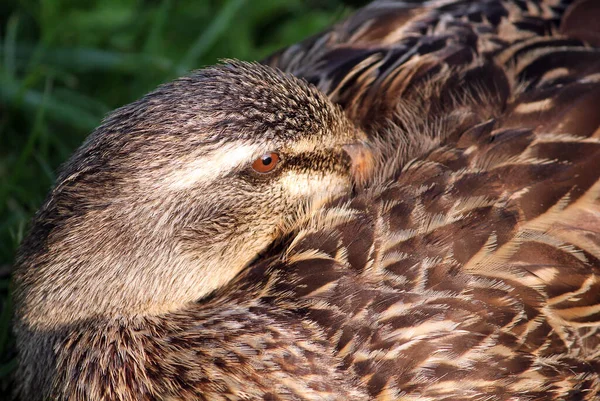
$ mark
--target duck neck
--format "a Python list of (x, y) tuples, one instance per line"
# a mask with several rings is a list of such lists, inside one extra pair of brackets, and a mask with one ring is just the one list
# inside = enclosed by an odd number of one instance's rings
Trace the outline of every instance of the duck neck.
[[(47, 330), (91, 319), (129, 318), (143, 316), (156, 316), (180, 310), (188, 305), (201, 299), (229, 282), (273, 240), (269, 237), (249, 234), (237, 236), (235, 241), (219, 241), (218, 245), (199, 246), (185, 241), (168, 246), (159, 242), (139, 244), (132, 246), (113, 240), (101, 242), (92, 249), (76, 241), (59, 241), (41, 257), (26, 261), (16, 276), (20, 290), (16, 297), (19, 303), (17, 319), (29, 326)], [(50, 260), (47, 255), (58, 255)], [(134, 249), (128, 253), (120, 250)]]

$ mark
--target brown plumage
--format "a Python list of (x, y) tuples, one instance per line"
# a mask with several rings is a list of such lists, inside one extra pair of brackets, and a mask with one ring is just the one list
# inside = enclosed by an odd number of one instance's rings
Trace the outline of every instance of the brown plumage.
[[(112, 116), (74, 157), (35, 222), (22, 248), (17, 275), (17, 335), (21, 362), (17, 379), (27, 400), (49, 395), (58, 400), (230, 400), (253, 399), (282, 400), (597, 400), (600, 396), (600, 180), (600, 58), (597, 21), (600, 13), (594, 1), (451, 0), (426, 2), (377, 1), (327, 32), (278, 53), (264, 62), (306, 79), (344, 109), (346, 118), (316, 92), (293, 80), (281, 94), (299, 93), (296, 104), (301, 106), (305, 95), (329, 111), (307, 106), (311, 136), (294, 123), (288, 145), (296, 148), (301, 137), (319, 155), (319, 143), (329, 140), (333, 148), (366, 135), (376, 156), (375, 174), (361, 191), (349, 194), (348, 160), (334, 151), (322, 171), (339, 171), (343, 179), (334, 199), (307, 208), (295, 203), (304, 213), (288, 222), (256, 260), (235, 270), (236, 275), (209, 287), (191, 286), (199, 294), (195, 303), (184, 297), (166, 305), (170, 293), (179, 294), (168, 264), (155, 275), (162, 283), (150, 308), (130, 308), (131, 292), (157, 291), (151, 286), (126, 287), (131, 265), (125, 264), (106, 277), (84, 264), (69, 268), (52, 260), (74, 260), (58, 228), (88, 229), (101, 237), (108, 234), (86, 217), (96, 209), (99, 192), (110, 205), (115, 187), (102, 174), (117, 174), (127, 187), (133, 179), (121, 168), (132, 165), (158, 180), (153, 168), (173, 160), (173, 147), (152, 159), (144, 146), (155, 150), (159, 136), (143, 136), (144, 142), (125, 140), (114, 148), (125, 164), (111, 161), (114, 150), (99, 148), (94, 144), (114, 145), (107, 132), (135, 132), (140, 123), (163, 128), (155, 118), (168, 116), (161, 90), (146, 100), (156, 114), (140, 115), (140, 103)], [(220, 117), (209, 111), (228, 93), (205, 94), (209, 112), (171, 129), (175, 132), (207, 122), (237, 128), (237, 105)], [(114, 262), (129, 252), (142, 267), (153, 261), (136, 245), (146, 233), (134, 227), (132, 241), (89, 253)], [(289, 109), (268, 101), (253, 123), (239, 128), (250, 137), (274, 117), (286, 123)], [(190, 273), (185, 265), (182, 282), (209, 283), (201, 267)], [(280, 75), (255, 66), (258, 79), (244, 88), (263, 87), (260, 80)], [(55, 283), (59, 267), (65, 282), (79, 281), (65, 293)], [(211, 226), (218, 239), (232, 238), (227, 226)], [(177, 221), (177, 208), (165, 208), (160, 221)], [(194, 214), (198, 206), (187, 196), (180, 201)], [(190, 80), (177, 81), (185, 100)], [(250, 111), (262, 97), (248, 95)], [(112, 307), (96, 307), (90, 299)], [(192, 244), (196, 231), (186, 232)], [(148, 206), (143, 196), (136, 207)], [(84, 272), (95, 272), (81, 281)]]

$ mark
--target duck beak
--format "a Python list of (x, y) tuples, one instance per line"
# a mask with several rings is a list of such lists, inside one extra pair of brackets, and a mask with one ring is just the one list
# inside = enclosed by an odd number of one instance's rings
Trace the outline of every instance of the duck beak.
[(375, 162), (373, 153), (368, 144), (362, 142), (357, 142), (341, 146), (351, 160), (351, 173), (355, 183), (359, 186), (363, 187), (373, 175)]

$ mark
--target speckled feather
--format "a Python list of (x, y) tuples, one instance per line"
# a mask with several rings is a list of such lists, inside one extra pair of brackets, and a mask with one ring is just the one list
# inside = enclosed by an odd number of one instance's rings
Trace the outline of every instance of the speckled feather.
[(210, 297), (177, 313), (125, 322), (84, 322), (64, 330), (49, 341), (60, 351), (53, 390), (57, 399), (182, 400), (468, 400), (595, 400), (600, 398), (600, 117), (600, 52), (595, 49), (593, 18), (586, 18), (586, 7), (599, 14), (592, 1), (583, 1), (567, 10), (567, 1), (449, 1), (427, 2), (377, 1), (327, 32), (273, 56), (265, 62), (306, 78), (343, 107), (347, 115), (381, 147), (387, 164), (372, 187), (356, 195), (336, 200), (304, 222), (297, 232), (265, 253), (261, 259)]

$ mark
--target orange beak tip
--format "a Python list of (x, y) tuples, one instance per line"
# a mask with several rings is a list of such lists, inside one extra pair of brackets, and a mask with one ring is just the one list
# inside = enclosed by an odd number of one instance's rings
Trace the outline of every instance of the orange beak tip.
[(352, 165), (351, 170), (355, 182), (360, 185), (364, 185), (373, 173), (375, 163), (373, 153), (368, 145), (363, 143), (351, 143), (343, 146), (343, 150), (347, 153), (351, 160)]

